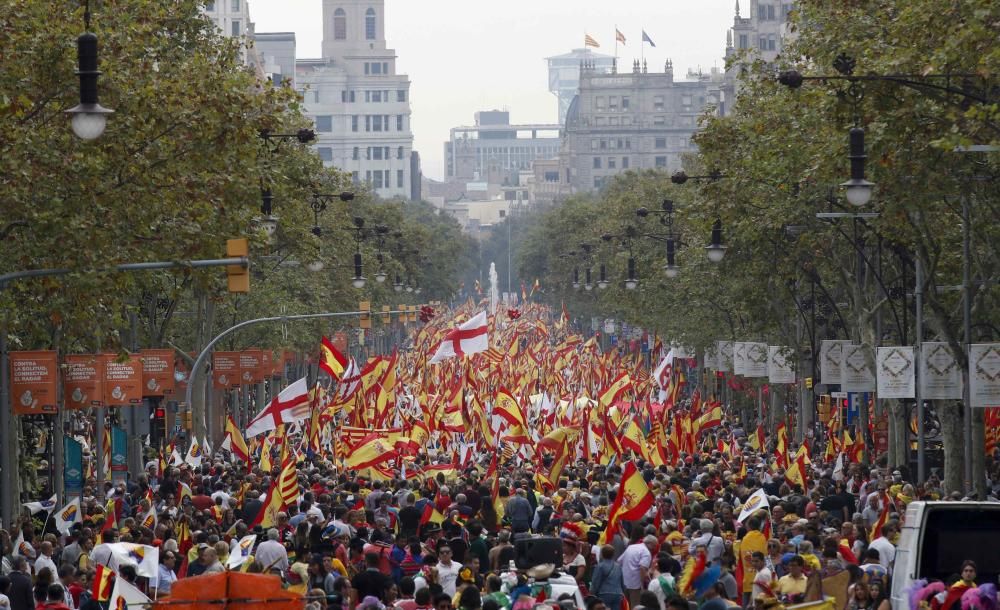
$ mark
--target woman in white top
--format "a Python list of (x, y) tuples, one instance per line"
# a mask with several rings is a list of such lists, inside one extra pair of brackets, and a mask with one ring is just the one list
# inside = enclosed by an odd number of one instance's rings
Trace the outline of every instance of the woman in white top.
[(583, 582), (584, 577), (586, 570), (586, 558), (579, 551), (579, 541), (574, 537), (567, 537), (563, 539), (563, 566), (567, 573), (572, 576), (579, 582)]

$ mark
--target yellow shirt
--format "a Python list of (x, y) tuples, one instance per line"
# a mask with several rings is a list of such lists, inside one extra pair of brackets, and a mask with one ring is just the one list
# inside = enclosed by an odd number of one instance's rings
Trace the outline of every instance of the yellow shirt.
[(756, 572), (751, 566), (751, 560), (753, 552), (760, 552), (767, 555), (767, 538), (759, 531), (751, 529), (738, 544), (738, 556), (743, 563), (743, 575), (742, 592), (752, 592), (753, 583)]
[(806, 592), (807, 584), (807, 579), (804, 575), (797, 579), (793, 578), (791, 574), (787, 574), (778, 580), (776, 588), (777, 592), (784, 595), (801, 595)]

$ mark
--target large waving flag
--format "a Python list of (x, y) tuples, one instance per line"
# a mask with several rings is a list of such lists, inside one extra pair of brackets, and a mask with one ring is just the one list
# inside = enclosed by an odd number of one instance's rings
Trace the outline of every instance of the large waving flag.
[(345, 460), (345, 468), (357, 470), (376, 466), (395, 458), (397, 454), (394, 448), (394, 444), (388, 442), (382, 435), (372, 434), (359, 442), (348, 454)]
[(510, 427), (520, 426), (525, 429), (526, 424), (523, 412), (518, 402), (508, 390), (501, 386), (498, 390), (494, 401), (493, 410), (493, 414), (501, 417), (508, 423)]
[(267, 493), (263, 505), (253, 523), (249, 524), (249, 528), (254, 528), (259, 525), (264, 529), (274, 527), (277, 523), (277, 516), (284, 508), (283, 498), (276, 482)]
[(44, 512), (49, 513), (56, 507), (57, 495), (53, 494), (49, 499), (37, 502), (32, 502), (24, 503), (23, 506), (28, 509), (31, 515), (34, 515), (40, 512)]
[(607, 526), (600, 538), (599, 544), (608, 544), (613, 537), (621, 521), (635, 521), (642, 517), (653, 505), (654, 499), (647, 484), (633, 462), (626, 463), (617, 495), (613, 504), (609, 511)]
[(631, 387), (631, 380), (627, 371), (622, 371), (601, 393), (598, 398), (598, 403), (605, 407), (610, 407), (620, 396), (625, 390)]
[(592, 47), (599, 48), (600, 46), (596, 39), (589, 34), (585, 34), (585, 40), (584, 38), (585, 47)]
[(243, 436), (231, 415), (227, 419), (225, 431), (225, 437), (220, 446), (221, 449), (228, 451), (235, 457), (246, 462), (249, 466), (250, 462), (250, 452)]
[(299, 493), (296, 463), (293, 454), (289, 452), (284, 456), (281, 467), (282, 467), (278, 480), (278, 487), (285, 507), (294, 506), (298, 498)]
[(299, 422), (307, 418), (310, 413), (309, 391), (306, 377), (303, 377), (282, 390), (271, 402), (268, 406), (251, 421), (246, 430), (246, 437), (253, 437), (275, 429), (281, 423), (290, 423)]
[(154, 579), (158, 578), (159, 551), (157, 547), (132, 543), (112, 543), (107, 546), (111, 553), (110, 558), (110, 567), (119, 571), (122, 564), (134, 564), (138, 575)]
[(319, 368), (325, 371), (334, 379), (340, 379), (349, 364), (347, 357), (343, 354), (325, 336), (321, 339)]
[(446, 334), (444, 339), (438, 347), (436, 352), (429, 362), (431, 364), (436, 364), (448, 358), (484, 352), (489, 349), (488, 323), (486, 312), (482, 311), (472, 318)]

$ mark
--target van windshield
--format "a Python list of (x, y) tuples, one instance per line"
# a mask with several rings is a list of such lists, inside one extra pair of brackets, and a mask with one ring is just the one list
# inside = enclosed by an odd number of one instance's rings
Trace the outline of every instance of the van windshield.
[(918, 575), (923, 578), (943, 580), (947, 583), (956, 580), (962, 561), (969, 559), (975, 561), (978, 567), (977, 583), (996, 582), (1000, 569), (1000, 510), (973, 510), (950, 508), (943, 508), (929, 511), (922, 541)]

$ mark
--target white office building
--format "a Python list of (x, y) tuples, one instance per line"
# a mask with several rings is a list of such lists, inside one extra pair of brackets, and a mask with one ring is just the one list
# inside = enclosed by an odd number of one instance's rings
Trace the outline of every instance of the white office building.
[(323, 0), (323, 57), (316, 59), (300, 59), (296, 61), (295, 85), (303, 95), (306, 114), (313, 119), (317, 138), (314, 146), (324, 163), (350, 173), (356, 182), (369, 184), (373, 192), (384, 198), (414, 198), (413, 185), (420, 182), (410, 178), (420, 168), (412, 149), (413, 137), (410, 123), (409, 78), (396, 72), (396, 51), (386, 48), (384, 0)]

